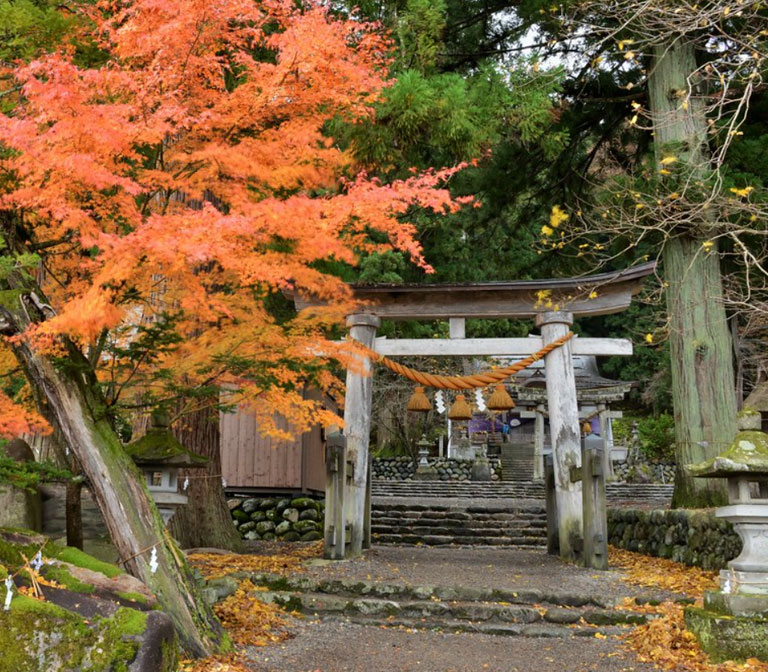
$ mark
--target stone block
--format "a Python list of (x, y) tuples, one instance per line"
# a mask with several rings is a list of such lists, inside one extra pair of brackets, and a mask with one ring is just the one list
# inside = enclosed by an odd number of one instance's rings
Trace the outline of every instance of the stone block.
[(727, 660), (743, 661), (749, 658), (755, 658), (768, 663), (768, 619), (729, 616), (706, 609), (688, 606), (685, 611), (686, 627), (695, 634), (703, 650), (709, 654), (713, 661), (720, 662)]

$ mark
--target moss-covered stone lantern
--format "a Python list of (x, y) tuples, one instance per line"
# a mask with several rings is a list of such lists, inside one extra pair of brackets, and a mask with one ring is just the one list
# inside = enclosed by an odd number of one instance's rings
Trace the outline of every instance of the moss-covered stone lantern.
[(177, 508), (185, 504), (188, 499), (186, 494), (178, 492), (178, 469), (183, 468), (194, 468), (206, 466), (207, 458), (191, 452), (179, 443), (170, 430), (168, 416), (163, 410), (153, 412), (151, 425), (144, 436), (126, 445), (125, 449), (142, 471), (145, 477), (147, 486), (166, 525)]
[(698, 478), (727, 478), (729, 505), (716, 509), (716, 516), (730, 522), (743, 542), (742, 552), (720, 574), (720, 590), (705, 593), (704, 608), (687, 608), (686, 623), (699, 639), (702, 646), (715, 660), (757, 658), (768, 662), (768, 435), (760, 430), (761, 418), (759, 413), (745, 409), (739, 415), (738, 422), (739, 432), (726, 450), (719, 455), (701, 464), (688, 466), (688, 470)]

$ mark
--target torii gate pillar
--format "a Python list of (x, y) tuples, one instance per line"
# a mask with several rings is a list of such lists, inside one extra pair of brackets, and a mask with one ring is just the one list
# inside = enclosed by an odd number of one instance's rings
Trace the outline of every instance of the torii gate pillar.
[[(344, 417), (347, 452), (347, 484), (345, 496), (345, 518), (350, 531), (350, 536), (346, 546), (346, 558), (362, 554), (365, 532), (365, 524), (366, 490), (372, 403), (372, 366), (369, 358), (363, 357), (361, 372), (347, 368)], [(350, 337), (371, 349), (375, 346), (376, 331), (382, 321), (374, 315), (360, 313), (347, 317), (347, 325), (350, 329)]]
[[(580, 433), (574, 371), (572, 360), (572, 344), (570, 340), (562, 346), (555, 349), (545, 356), (545, 369), (556, 493), (560, 557), (571, 562), (579, 561), (583, 546), (583, 521), (581, 483), (571, 481), (571, 468), (580, 467)], [(553, 311), (539, 314), (535, 323), (540, 328), (544, 346), (566, 335), (573, 322), (573, 314), (563, 311)]]

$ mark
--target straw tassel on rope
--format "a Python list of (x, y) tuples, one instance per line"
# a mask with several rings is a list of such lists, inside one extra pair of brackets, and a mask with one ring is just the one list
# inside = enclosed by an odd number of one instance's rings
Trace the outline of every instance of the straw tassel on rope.
[(407, 405), (407, 410), (414, 412), (427, 412), (431, 410), (431, 404), (425, 393), (423, 386), (416, 386), (413, 393), (410, 398)]

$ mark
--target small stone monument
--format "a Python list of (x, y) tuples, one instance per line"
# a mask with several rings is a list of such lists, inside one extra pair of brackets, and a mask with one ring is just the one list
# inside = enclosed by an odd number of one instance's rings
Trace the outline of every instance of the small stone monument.
[(740, 430), (725, 452), (701, 464), (688, 466), (689, 471), (698, 478), (727, 478), (729, 505), (716, 509), (716, 516), (730, 522), (743, 542), (743, 551), (720, 573), (720, 590), (705, 593), (703, 608), (687, 608), (686, 613), (686, 626), (697, 635), (702, 647), (715, 660), (758, 658), (768, 662), (768, 435), (760, 430), (761, 418), (758, 412), (744, 410), (739, 414), (738, 425)]

